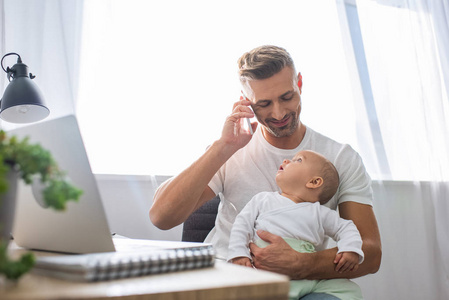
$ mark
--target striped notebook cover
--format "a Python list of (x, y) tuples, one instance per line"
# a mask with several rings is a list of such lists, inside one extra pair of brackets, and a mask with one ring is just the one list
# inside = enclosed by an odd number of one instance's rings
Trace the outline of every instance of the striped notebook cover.
[(209, 244), (197, 244), (199, 245), (173, 249), (152, 249), (144, 251), (126, 252), (113, 252), (89, 254), (52, 256), (38, 257), (32, 273), (69, 280), (80, 281), (100, 281), (148, 275), (209, 267), (213, 267), (215, 260), (213, 247)]

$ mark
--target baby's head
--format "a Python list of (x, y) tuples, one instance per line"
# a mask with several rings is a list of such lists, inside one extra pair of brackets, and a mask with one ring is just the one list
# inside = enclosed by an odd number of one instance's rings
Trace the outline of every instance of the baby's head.
[(334, 165), (322, 155), (313, 151), (305, 150), (297, 153), (292, 160), (285, 159), (279, 169), (276, 176), (276, 181), (282, 192), (282, 194), (290, 198), (296, 202), (319, 202), (323, 204), (327, 203), (336, 192), (339, 185), (339, 178), (338, 173)]

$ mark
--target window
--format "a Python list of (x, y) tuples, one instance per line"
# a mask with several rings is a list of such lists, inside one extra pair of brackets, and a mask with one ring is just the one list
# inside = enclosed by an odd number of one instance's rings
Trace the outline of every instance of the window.
[(200, 156), (208, 145), (219, 138), (224, 120), (241, 94), (237, 74), (237, 59), (246, 51), (263, 44), (273, 44), (286, 48), (294, 58), (297, 70), (301, 72), (304, 80), (301, 118), (304, 124), (338, 141), (349, 143), (356, 149), (355, 117), (335, 2), (331, 0), (321, 1), (278, 1), (274, 6), (272, 1), (249, 0), (213, 1), (187, 1), (104, 0), (85, 2), (83, 40), (77, 113), (94, 173), (113, 174), (130, 174), (171, 175), (179, 173)]

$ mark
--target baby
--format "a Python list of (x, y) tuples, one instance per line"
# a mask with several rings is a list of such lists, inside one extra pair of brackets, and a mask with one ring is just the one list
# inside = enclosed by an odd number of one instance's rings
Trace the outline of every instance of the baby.
[[(257, 236), (256, 231), (260, 229), (267, 231), (282, 237), (295, 251), (310, 253), (323, 246), (326, 236), (333, 238), (337, 243), (338, 251), (334, 261), (338, 272), (355, 271), (364, 258), (361, 236), (353, 222), (340, 218), (337, 212), (322, 205), (328, 202), (337, 191), (339, 183), (338, 173), (334, 165), (322, 155), (312, 151), (299, 151), (292, 160), (285, 159), (276, 174), (276, 182), (281, 192), (263, 192), (255, 195), (238, 215), (232, 228), (229, 246), (228, 261), (245, 266), (252, 266), (249, 243), (253, 241), (261, 248), (269, 245)], [(291, 282), (291, 299), (296, 299), (310, 293), (327, 293), (342, 299), (362, 299), (360, 288), (354, 283), (347, 279), (334, 279), (330, 280), (295, 280)]]

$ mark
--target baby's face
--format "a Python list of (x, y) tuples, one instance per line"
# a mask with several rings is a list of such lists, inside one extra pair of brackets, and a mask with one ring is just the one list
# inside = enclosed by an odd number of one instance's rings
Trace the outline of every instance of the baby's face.
[(309, 180), (313, 178), (313, 176), (319, 176), (319, 170), (321, 170), (322, 166), (325, 161), (324, 157), (317, 153), (312, 151), (305, 150), (299, 152), (294, 156), (292, 160), (285, 159), (279, 169), (276, 175), (276, 181), (278, 185), (282, 191), (291, 191), (295, 190), (299, 187), (304, 187)]

